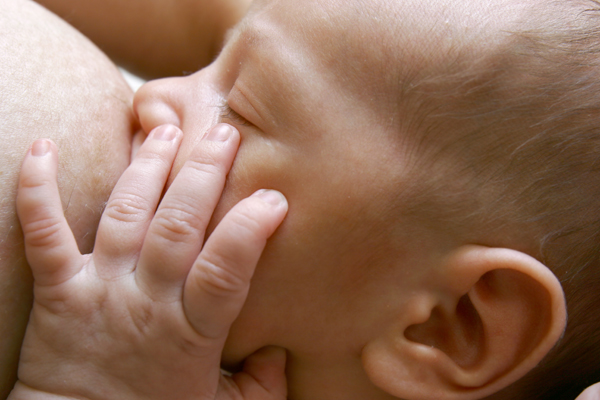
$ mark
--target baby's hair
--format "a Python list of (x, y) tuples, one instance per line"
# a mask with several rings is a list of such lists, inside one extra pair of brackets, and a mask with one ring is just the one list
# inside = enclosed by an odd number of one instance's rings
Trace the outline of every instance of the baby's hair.
[[(481, 244), (503, 245), (527, 252), (544, 262), (560, 279), (567, 297), (569, 321), (564, 337), (548, 357), (519, 384), (523, 399), (572, 399), (588, 385), (600, 380), (600, 221), (600, 2), (592, 0), (550, 0), (533, 8), (520, 25), (524, 28), (499, 32), (502, 39), (496, 47), (484, 48), (474, 42), (456, 51), (445, 66), (417, 75), (402, 84), (403, 114), (411, 116), (405, 130), (413, 132), (414, 153), (426, 154), (414, 169), (428, 172), (419, 181), (417, 196), (423, 219), (441, 221), (469, 240), (482, 240)], [(434, 210), (452, 210), (445, 213)]]

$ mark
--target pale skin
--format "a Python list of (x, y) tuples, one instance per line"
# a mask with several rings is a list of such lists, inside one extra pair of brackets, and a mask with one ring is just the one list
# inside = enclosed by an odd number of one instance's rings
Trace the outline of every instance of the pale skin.
[[(234, 33), (225, 52), (212, 66), (188, 78), (155, 82), (146, 86), (136, 97), (136, 111), (147, 133), (160, 124), (173, 123), (187, 133), (173, 172), (180, 170), (194, 145), (210, 125), (221, 118), (219, 107), (226, 98), (232, 108), (255, 126), (249, 127), (235, 119), (243, 137), (243, 145), (215, 215), (216, 222), (238, 201), (261, 187), (274, 187), (285, 193), (296, 213), (288, 218), (261, 259), (247, 305), (232, 329), (232, 335), (225, 349), (225, 361), (234, 366), (264, 345), (273, 344), (287, 348), (290, 356), (288, 373), (293, 390), (292, 398), (393, 398), (386, 375), (377, 373), (377, 361), (386, 357), (367, 357), (366, 368), (372, 371), (366, 377), (358, 350), (373, 342), (369, 349), (387, 349), (378, 337), (402, 330), (402, 326), (388, 326), (402, 312), (388, 308), (380, 320), (373, 320), (371, 308), (381, 305), (404, 305), (407, 300), (391, 296), (393, 288), (398, 295), (411, 288), (395, 286), (404, 274), (390, 276), (384, 264), (374, 264), (377, 281), (367, 282), (361, 272), (368, 262), (394, 259), (398, 255), (381, 252), (415, 235), (391, 237), (388, 244), (368, 232), (351, 230), (353, 223), (346, 215), (361, 215), (361, 226), (372, 227), (374, 233), (390, 227), (384, 223), (392, 219), (381, 215), (391, 199), (372, 195), (386, 193), (394, 197), (393, 189), (411, 182), (396, 174), (399, 143), (377, 121), (390, 119), (384, 112), (389, 104), (368, 104), (369, 100), (355, 95), (365, 87), (379, 88), (378, 93), (385, 93), (385, 82), (359, 79), (354, 85), (332, 79), (337, 73), (322, 76), (322, 65), (341, 67), (336, 72), (342, 77), (343, 67), (355, 67), (342, 40), (318, 41), (319, 37), (338, 38), (354, 30), (320, 24), (326, 18), (311, 20), (295, 2), (273, 3), (273, 8), (264, 2), (257, 6), (244, 31)], [(516, 379), (535, 363), (561, 332), (560, 290), (540, 265), (516, 253), (493, 252), (501, 261), (507, 258), (515, 262), (504, 266), (517, 269), (541, 284), (542, 290), (524, 291), (541, 294), (540, 302), (553, 304), (550, 330), (533, 358), (529, 358), (504, 380), (486, 388), (488, 393)], [(451, 248), (442, 258), (470, 253), (458, 251), (467, 243), (441, 243), (434, 238), (419, 237), (414, 242), (435, 254)], [(416, 324), (426, 319), (427, 314), (407, 307), (405, 315), (419, 317), (402, 323)], [(369, 51), (376, 41), (366, 40), (359, 52), (361, 56), (377, 54), (379, 49)], [(360, 164), (361, 175), (349, 171), (339, 158)], [(381, 259), (360, 259), (377, 245)], [(374, 26), (361, 25), (363, 38), (378, 33)], [(402, 261), (409, 265), (416, 260), (415, 254), (404, 253)], [(446, 281), (459, 286), (444, 289), (446, 294), (466, 290), (455, 282)], [(443, 358), (438, 353), (424, 353), (424, 361)], [(318, 2), (327, 15), (337, 5)], [(424, 284), (433, 276), (424, 276), (406, 284)], [(277, 108), (282, 98), (293, 102), (288, 109)], [(441, 259), (419, 261), (421, 267), (430, 267)], [(369, 138), (381, 134), (384, 139), (374, 144)], [(311, 29), (297, 25), (297, 15)], [(446, 271), (445, 280), (452, 276), (451, 262)], [(329, 44), (328, 48), (313, 48), (314, 43)], [(462, 393), (464, 399), (484, 394)], [(315, 237), (326, 237), (325, 243), (315, 243)], [(244, 60), (244, 70), (232, 67)], [(411, 290), (427, 290), (432, 289), (416, 285)], [(244, 56), (244, 44), (253, 44)], [(307, 307), (301, 310), (296, 306), (301, 303)], [(375, 212), (365, 213), (372, 205)], [(334, 319), (336, 327), (327, 326)], [(313, 318), (323, 312), (323, 318)], [(470, 376), (471, 382), (480, 377)]]
[(599, 383), (592, 386), (587, 389), (579, 396), (578, 396), (576, 400), (600, 400), (600, 383)]
[[(91, 251), (101, 212), (118, 178), (129, 164), (132, 151), (132, 139), (139, 127), (131, 108), (133, 94), (112, 61), (88, 39), (55, 15), (30, 0), (4, 0), (0, 6), (0, 119), (0, 137), (5, 144), (0, 151), (0, 191), (2, 195), (0, 206), (0, 310), (3, 322), (0, 327), (0, 398), (5, 399), (16, 381), (19, 352), (32, 302), (32, 276), (24, 254), (22, 235), (14, 205), (21, 161), (33, 141), (41, 137), (51, 138), (58, 145), (60, 154), (58, 184), (66, 215), (82, 253)], [(210, 18), (215, 27), (226, 30), (244, 10), (238, 10), (229, 14), (213, 13)], [(197, 38), (195, 54), (212, 58), (204, 45), (217, 49), (221, 46), (221, 40), (207, 30), (206, 34), (216, 39), (215, 43)], [(194, 13), (202, 13), (202, 6), (212, 11), (216, 3), (229, 7), (245, 7), (243, 3), (220, 1), (194, 2)], [(91, 6), (91, 2), (74, 2), (66, 12), (73, 15), (75, 6)], [(133, 33), (111, 30), (123, 44), (123, 37), (133, 37)], [(147, 69), (148, 65), (142, 62), (137, 67), (148, 75), (159, 74)], [(119, 2), (123, 7), (134, 2)], [(116, 14), (110, 14), (110, 20), (114, 22)], [(98, 2), (98, 6), (105, 6), (107, 2)], [(161, 57), (160, 50), (153, 55)]]
[(0, 327), (0, 399), (5, 399), (16, 381), (19, 352), (32, 303), (32, 277), (24, 252), (22, 235), (16, 214), (15, 202), (19, 171), (24, 156), (34, 140), (43, 137), (51, 138), (60, 148), (59, 175), (58, 181), (66, 217), (76, 235), (78, 244), (83, 252), (91, 251), (102, 208), (117, 180), (130, 161), (132, 135), (137, 128), (131, 108), (133, 94), (112, 62), (87, 39), (66, 23), (33, 2), (18, 0), (4, 0), (0, 7), (0, 120), (0, 139), (7, 144), (0, 149), (0, 190), (2, 197), (0, 208), (0, 312), (3, 322)]
[(182, 137), (181, 131), (174, 126), (162, 126), (153, 130), (114, 189), (100, 222), (94, 253), (81, 255), (64, 216), (56, 183), (57, 149), (51, 141), (39, 140), (34, 143), (22, 166), (17, 199), (17, 209), (25, 237), (26, 254), (34, 275), (34, 303), (19, 364), (19, 380), (8, 399), (165, 399), (286, 399), (285, 352), (281, 349), (264, 349), (246, 361), (244, 370), (230, 377), (222, 376), (219, 368), (222, 349), (230, 326), (244, 303), (253, 271), (267, 239), (282, 221), (287, 210), (285, 198), (276, 191), (260, 191), (237, 205), (225, 216), (209, 237), (205, 237), (206, 230), (239, 144), (239, 134), (231, 126), (219, 125), (211, 130), (194, 150), (156, 209)]
[[(403, 189), (419, 185), (420, 173), (427, 174), (428, 168), (413, 164), (410, 132), (398, 135), (403, 116), (397, 114), (394, 77), (423, 68), (422, 59), (442, 64), (447, 51), (429, 44), (439, 8), (424, 6), (421, 1), (406, 2), (398, 9), (382, 1), (363, 13), (334, 1), (255, 1), (245, 19), (236, 27), (215, 63), (192, 75), (149, 82), (135, 94), (134, 109), (145, 132), (167, 122), (181, 128), (186, 133), (170, 179), (174, 177), (203, 131), (221, 119), (233, 124), (241, 131), (242, 145), (215, 214), (217, 221), (236, 202), (261, 187), (272, 187), (284, 193), (290, 204), (290, 213), (265, 250), (259, 262), (245, 306), (232, 326), (222, 357), (226, 366), (235, 370), (245, 358), (264, 346), (273, 345), (287, 349), (288, 396), (293, 399), (473, 399), (488, 396), (522, 377), (549, 351), (564, 329), (565, 313), (560, 285), (544, 266), (522, 253), (504, 248), (496, 238), (455, 237), (424, 229), (401, 211), (406, 207)], [(493, 350), (472, 357), (488, 357), (475, 368), (465, 367), (470, 361), (455, 356), (474, 350), (452, 345), (473, 342), (469, 337), (451, 342), (433, 336), (463, 319), (449, 314), (430, 325), (426, 323), (433, 309), (455, 310), (460, 298), (476, 292), (481, 277), (493, 270), (515, 270), (515, 275), (499, 273), (500, 281), (518, 279), (523, 313), (508, 312), (504, 295), (480, 309), (491, 311), (484, 319), (493, 325), (513, 318), (511, 336), (490, 341)], [(470, 7), (480, 9), (482, 2), (448, 3), (448, 17), (460, 24)], [(514, 354), (516, 341), (535, 339), (544, 338), (531, 344), (532, 353), (522, 357)], [(530, 327), (531, 313), (548, 316), (546, 323)], [(454, 327), (457, 332), (479, 331), (477, 327)], [(424, 9), (429, 12), (422, 19), (399, 17), (413, 14), (421, 16)], [(444, 352), (427, 343), (448, 344)], [(424, 33), (413, 38), (404, 31)], [(497, 331), (500, 326), (487, 326), (486, 331)], [(378, 96), (364, 95), (366, 87)], [(359, 17), (373, 12), (378, 18)], [(382, 37), (403, 38), (387, 42)], [(490, 244), (485, 249), (471, 244)], [(416, 49), (427, 51), (419, 58)], [(461, 265), (473, 265), (461, 272)]]

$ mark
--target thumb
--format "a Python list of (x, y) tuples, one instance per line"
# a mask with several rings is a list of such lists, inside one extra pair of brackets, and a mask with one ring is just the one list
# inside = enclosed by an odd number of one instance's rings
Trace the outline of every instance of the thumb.
[(287, 385), (285, 373), (286, 357), (286, 353), (284, 349), (276, 347), (266, 347), (257, 351), (246, 359), (244, 365), (242, 372), (236, 373), (232, 378), (238, 387), (243, 399), (248, 400), (285, 400), (287, 395)]
[(591, 386), (584, 391), (581, 395), (576, 398), (576, 400), (600, 400), (600, 383), (594, 384), (596, 385)]

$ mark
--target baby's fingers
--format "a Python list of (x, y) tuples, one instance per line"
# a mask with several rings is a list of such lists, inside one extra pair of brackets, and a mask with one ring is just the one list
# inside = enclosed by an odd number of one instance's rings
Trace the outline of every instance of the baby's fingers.
[(222, 192), (227, 174), (231, 167), (240, 141), (239, 132), (229, 125), (219, 124), (212, 128), (193, 150), (162, 200), (151, 224), (144, 242), (136, 272), (137, 283), (154, 299), (160, 298), (164, 301), (173, 299), (180, 300), (183, 285), (191, 267), (201, 250), (205, 232)]
[(118, 276), (124, 273), (129, 273), (136, 267), (137, 255), (141, 248), (149, 226), (158, 204), (182, 138), (182, 134), (178, 127), (170, 125), (163, 125), (154, 129), (140, 148), (132, 162), (119, 179), (109, 199), (99, 225), (94, 253), (94, 260), (101, 273), (105, 276)]
[(58, 159), (56, 146), (49, 140), (42, 139), (35, 142), (26, 156), (21, 169), (16, 205), (18, 214), (24, 235), (26, 255), (33, 272), (36, 284), (45, 285), (54, 285), (63, 282), (76, 274), (81, 266), (81, 256), (72, 232), (65, 218), (57, 185), (57, 173)]
[(278, 191), (260, 191), (237, 204), (223, 219), (210, 236), (187, 278), (184, 289), (184, 308), (188, 319), (200, 335), (212, 339), (224, 339), (231, 325), (239, 313), (245, 301), (253, 273), (267, 240), (283, 220), (287, 211), (287, 201)]
[(594, 384), (596, 385), (591, 386), (584, 391), (581, 395), (576, 398), (576, 400), (600, 400), (600, 383)]
[(261, 349), (245, 359), (243, 371), (235, 374), (232, 378), (244, 400), (285, 400), (287, 395), (287, 384), (285, 372), (286, 358), (285, 350), (281, 348), (271, 347)]

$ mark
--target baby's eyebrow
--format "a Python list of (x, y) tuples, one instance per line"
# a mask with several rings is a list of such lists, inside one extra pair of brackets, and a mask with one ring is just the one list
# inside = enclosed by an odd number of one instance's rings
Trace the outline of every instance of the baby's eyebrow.
[(229, 41), (240, 40), (246, 50), (252, 47), (256, 47), (258, 43), (264, 40), (269, 40), (269, 35), (260, 28), (252, 18), (244, 18), (239, 24), (228, 30), (225, 34), (223, 47), (228, 44)]
[(251, 24), (251, 20), (249, 18), (245, 18), (236, 25), (227, 30), (224, 36), (223, 45), (222, 47), (225, 47), (231, 39), (232, 40), (238, 33), (238, 35), (242, 33), (246, 30), (248, 29)]

